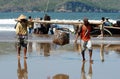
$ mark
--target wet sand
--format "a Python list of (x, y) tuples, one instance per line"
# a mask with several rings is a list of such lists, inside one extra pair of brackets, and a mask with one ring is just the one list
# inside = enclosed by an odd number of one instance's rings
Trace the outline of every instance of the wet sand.
[[(56, 45), (51, 42), (51, 41), (46, 39), (44, 43), (43, 40), (36, 41), (34, 40), (38, 40), (38, 38), (34, 39), (32, 37), (29, 41), (28, 46), (28, 51), (27, 56), (29, 57), (25, 60), (24, 61), (23, 55), (23, 51), (21, 51), (21, 57), (19, 60), (17, 57), (17, 53), (15, 45), (15, 40), (13, 41), (6, 41), (7, 39), (4, 40), (0, 42), (0, 79), (18, 79), (23, 76), (23, 73), (25, 75), (26, 79), (62, 79), (60, 78), (67, 79), (82, 79), (85, 77), (89, 77), (92, 79), (119, 79), (120, 67), (119, 69), (120, 63), (120, 44), (119, 37), (113, 38), (115, 37), (110, 37), (111, 41), (109, 45), (108, 41), (100, 42), (102, 40), (94, 38), (91, 38), (96, 40), (96, 42), (93, 42), (93, 63), (92, 65), (89, 61), (89, 55), (87, 50), (86, 53), (86, 63), (82, 62), (82, 58), (80, 52), (80, 44), (74, 44), (72, 39), (70, 43), (71, 44), (69, 44), (62, 46)], [(14, 40), (10, 37), (15, 37), (13, 35), (15, 33), (7, 33), (9, 34), (4, 33), (7, 37), (4, 38), (9, 38), (9, 40)], [(110, 38), (104, 38), (108, 40)], [(7, 35), (12, 35), (13, 36), (9, 36)], [(3, 38), (1, 37), (0, 37), (1, 40)]]

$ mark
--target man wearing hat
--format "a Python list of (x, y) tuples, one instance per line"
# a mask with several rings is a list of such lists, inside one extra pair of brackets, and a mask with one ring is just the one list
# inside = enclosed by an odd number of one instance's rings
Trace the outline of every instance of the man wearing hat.
[(19, 58), (20, 56), (21, 46), (24, 47), (24, 58), (28, 58), (26, 57), (27, 49), (27, 44), (28, 34), (27, 27), (28, 23), (25, 15), (21, 14), (18, 18), (17, 20), (18, 22), (16, 26), (16, 34), (18, 38), (17, 46), (18, 56)]

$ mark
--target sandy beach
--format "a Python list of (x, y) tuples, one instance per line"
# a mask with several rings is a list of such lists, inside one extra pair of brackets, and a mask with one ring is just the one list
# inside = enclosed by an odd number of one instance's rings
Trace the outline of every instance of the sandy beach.
[[(16, 38), (15, 40), (15, 35), (14, 31), (12, 32), (0, 32), (0, 79), (20, 79), (24, 76), (25, 79), (71, 79), (84, 79), (84, 77), (88, 77), (91, 79), (119, 79), (120, 67), (119, 69), (120, 63), (120, 37), (107, 37), (103, 40), (96, 38), (92, 38), (93, 44), (93, 63), (92, 65), (89, 61), (88, 51), (86, 51), (86, 62), (84, 63), (82, 62), (82, 58), (80, 53), (81, 51), (79, 42), (78, 44), (74, 44), (73, 42), (74, 36), (72, 37), (71, 38), (70, 44), (69, 44), (62, 46), (57, 45), (53, 43), (52, 42), (52, 38), (48, 37), (44, 37), (44, 39), (39, 37), (33, 37), (29, 39), (28, 46), (28, 50), (27, 55), (28, 57), (25, 61), (23, 58), (23, 51), (21, 51), (21, 56), (19, 60), (17, 57), (17, 53), (15, 44)], [(37, 40), (40, 39), (39, 41)]]

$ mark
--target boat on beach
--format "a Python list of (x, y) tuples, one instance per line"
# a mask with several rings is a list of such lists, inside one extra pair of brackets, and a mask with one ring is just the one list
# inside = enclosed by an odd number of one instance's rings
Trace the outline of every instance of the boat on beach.
[[(40, 20), (33, 20), (34, 23), (40, 23), (45, 24), (43, 23), (47, 24), (45, 23), (54, 24), (58, 26), (63, 26), (59, 29), (61, 30), (65, 30), (66, 28), (70, 33), (70, 31), (75, 33), (75, 28), (79, 26), (79, 24), (83, 24), (83, 21), (81, 20), (52, 20), (48, 21)], [(117, 35), (119, 36), (120, 34), (120, 25), (118, 25), (116, 21), (112, 21), (114, 22), (112, 26), (103, 26), (104, 28), (104, 34), (108, 36)], [(99, 35), (100, 33), (100, 27), (98, 26), (102, 25), (102, 22), (99, 20), (89, 20), (90, 24), (92, 25), (94, 30), (92, 31), (92, 35)], [(71, 30), (71, 26), (73, 26), (72, 31)], [(68, 26), (67, 28), (65, 27)]]

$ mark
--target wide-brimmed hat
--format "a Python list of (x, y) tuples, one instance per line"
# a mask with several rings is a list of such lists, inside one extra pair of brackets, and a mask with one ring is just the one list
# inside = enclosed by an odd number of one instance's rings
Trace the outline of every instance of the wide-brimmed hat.
[(24, 15), (22, 14), (15, 20), (20, 21), (21, 19), (25, 19), (28, 18)]

